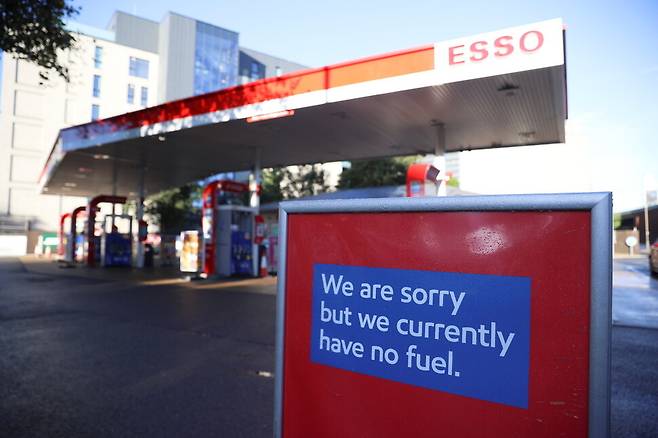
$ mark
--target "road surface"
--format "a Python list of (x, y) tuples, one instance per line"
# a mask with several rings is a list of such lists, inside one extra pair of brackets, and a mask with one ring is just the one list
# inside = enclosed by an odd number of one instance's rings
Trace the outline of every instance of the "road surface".
[[(17, 258), (0, 259), (0, 437), (80, 437), (176, 437), (183, 436), (272, 437), (275, 297), (273, 287), (188, 287), (178, 284), (139, 285), (134, 282), (35, 273), (26, 269)], [(612, 430), (615, 437), (658, 437), (658, 330), (641, 327), (655, 327), (656, 282), (648, 279), (640, 261), (615, 261), (614, 315), (618, 324), (613, 330), (612, 371)]]

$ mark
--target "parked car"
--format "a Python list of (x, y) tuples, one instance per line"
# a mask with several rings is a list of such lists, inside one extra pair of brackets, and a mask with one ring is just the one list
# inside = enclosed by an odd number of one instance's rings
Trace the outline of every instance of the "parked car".
[(657, 240), (652, 244), (650, 249), (649, 260), (649, 264), (650, 270), (652, 274), (658, 276), (658, 240)]

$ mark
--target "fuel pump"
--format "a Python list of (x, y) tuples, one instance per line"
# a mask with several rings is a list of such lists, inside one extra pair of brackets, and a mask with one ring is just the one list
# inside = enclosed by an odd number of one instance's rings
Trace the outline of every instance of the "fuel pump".
[[(60, 217), (59, 240), (58, 254), (60, 258), (60, 260), (70, 266), (77, 261), (78, 247), (82, 248), (84, 241), (83, 236), (78, 231), (78, 225), (81, 223), (77, 220), (85, 215), (86, 206), (81, 206), (76, 208), (70, 213), (65, 213)], [(69, 224), (69, 230), (67, 233), (65, 225), (68, 218)]]
[(103, 217), (102, 234), (100, 240), (100, 256), (101, 266), (106, 267), (112, 267), (116, 266), (125, 267), (130, 267), (132, 263), (132, 229), (133, 217), (125, 214), (108, 214)]
[(94, 267), (97, 262), (101, 261), (102, 254), (101, 247), (101, 239), (103, 234), (102, 229), (97, 231), (96, 214), (99, 210), (97, 206), (101, 203), (124, 204), (126, 201), (126, 197), (122, 196), (106, 195), (100, 195), (91, 199), (87, 206), (86, 242), (86, 255), (87, 265), (90, 267)]
[(428, 163), (415, 163), (410, 165), (407, 171), (406, 182), (406, 196), (409, 197), (432, 196), (436, 196), (440, 185), (443, 179), (440, 175), (439, 169)]
[(258, 251), (254, 238), (256, 209), (245, 205), (245, 199), (249, 191), (249, 185), (229, 180), (220, 180), (209, 183), (203, 191), (202, 224), (204, 252), (203, 274), (206, 278), (213, 275), (226, 276), (256, 276)]
[(65, 223), (68, 218), (70, 224), (70, 219), (71, 213), (65, 213), (60, 216), (60, 221), (58, 231), (58, 241), (57, 256), (59, 260), (66, 260), (66, 249), (68, 242), (70, 239), (70, 233), (65, 232)]

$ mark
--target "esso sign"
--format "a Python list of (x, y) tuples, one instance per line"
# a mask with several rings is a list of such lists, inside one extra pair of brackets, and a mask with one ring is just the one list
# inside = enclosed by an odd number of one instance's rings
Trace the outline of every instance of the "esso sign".
[(532, 70), (564, 65), (564, 26), (561, 19), (554, 19), (458, 39), (436, 43), (434, 49), (435, 60), (434, 60), (436, 80), (443, 84)]
[(467, 46), (462, 44), (449, 47), (448, 52), (448, 61), (450, 65), (463, 64), (467, 62), (480, 62), (485, 60), (491, 56), (498, 58), (503, 58), (512, 54), (516, 51), (528, 53), (534, 52), (540, 49), (544, 43), (544, 36), (542, 32), (538, 30), (530, 30), (523, 33), (519, 38), (509, 35), (503, 35), (489, 41), (485, 40), (479, 40), (474, 42)]

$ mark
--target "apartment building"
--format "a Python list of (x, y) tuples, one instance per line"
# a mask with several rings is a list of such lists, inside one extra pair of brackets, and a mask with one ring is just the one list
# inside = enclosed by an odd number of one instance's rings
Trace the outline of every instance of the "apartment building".
[[(67, 27), (76, 35), (75, 47), (61, 54), (62, 62), (70, 69), (69, 83), (52, 73), (46, 82), (39, 75), (40, 67), (22, 60), (17, 60), (9, 54), (2, 54), (0, 84), (0, 235), (16, 234), (25, 236), (27, 252), (33, 246), (31, 237), (41, 231), (52, 231), (57, 228), (59, 215), (85, 203), (85, 199), (63, 196), (39, 195), (36, 182), (60, 129), (166, 102), (304, 68), (304, 66), (253, 50), (239, 47), (239, 33), (171, 12), (167, 13), (160, 23), (117, 10), (105, 30), (70, 22)], [(84, 184), (84, 174), (81, 179), (70, 184)]]

